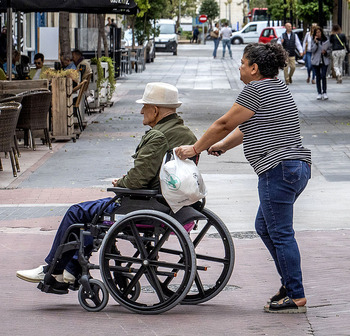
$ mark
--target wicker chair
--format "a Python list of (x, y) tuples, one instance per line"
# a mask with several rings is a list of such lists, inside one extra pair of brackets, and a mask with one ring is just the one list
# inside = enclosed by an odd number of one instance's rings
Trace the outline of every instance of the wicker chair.
[(35, 141), (33, 136), (32, 131), (37, 130), (44, 130), (44, 134), (46, 142), (52, 150), (52, 146), (49, 134), (48, 127), (48, 117), (52, 94), (50, 91), (47, 90), (43, 91), (31, 91), (22, 93), (18, 95), (22, 97), (22, 109), (18, 121), (17, 125), (17, 129), (24, 130), (25, 135), (24, 136), (25, 144), (29, 145), (28, 137), (30, 137), (32, 141), (32, 146), (33, 150), (37, 150), (36, 149)]
[[(18, 120), (22, 105), (17, 102), (10, 102), (8, 103), (0, 103), (0, 152), (9, 152), (10, 154), (11, 163), (14, 177), (17, 177), (17, 172), (19, 172), (20, 168), (18, 159), (17, 154), (14, 148), (14, 137), (16, 126)], [(0, 171), (3, 171), (2, 163), (0, 158)]]
[[(0, 95), (0, 103), (16, 102), (21, 103), (22, 101), (23, 96), (19, 96), (10, 94), (6, 94), (4, 95)], [(16, 133), (14, 133), (14, 144), (16, 151), (18, 157), (22, 156), (21, 155), (18, 144)], [(5, 153), (5, 157), (7, 157), (7, 153)]]

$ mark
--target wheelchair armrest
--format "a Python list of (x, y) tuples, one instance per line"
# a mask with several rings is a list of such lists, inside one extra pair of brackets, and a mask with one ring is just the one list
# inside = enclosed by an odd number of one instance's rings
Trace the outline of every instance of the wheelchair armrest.
[(140, 189), (131, 189), (118, 187), (114, 187), (112, 188), (107, 188), (108, 193), (109, 192), (113, 192), (117, 195), (128, 196), (146, 196), (150, 197), (161, 196), (161, 195), (158, 190)]

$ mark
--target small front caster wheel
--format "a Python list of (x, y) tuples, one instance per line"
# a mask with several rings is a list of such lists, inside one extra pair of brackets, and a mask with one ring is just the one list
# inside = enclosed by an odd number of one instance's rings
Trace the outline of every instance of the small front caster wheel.
[(108, 304), (109, 295), (106, 287), (102, 281), (95, 279), (91, 279), (89, 282), (92, 291), (91, 295), (87, 292), (81, 284), (78, 294), (78, 299), (81, 306), (86, 310), (90, 312), (97, 312), (102, 310)]

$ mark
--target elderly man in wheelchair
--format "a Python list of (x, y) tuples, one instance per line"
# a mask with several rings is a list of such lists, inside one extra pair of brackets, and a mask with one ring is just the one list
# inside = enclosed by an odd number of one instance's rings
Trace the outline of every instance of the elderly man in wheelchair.
[[(38, 288), (45, 293), (66, 294), (70, 290), (79, 290), (78, 299), (83, 308), (89, 311), (98, 311), (104, 308), (108, 301), (108, 292), (122, 305), (132, 311), (145, 314), (161, 313), (170, 309), (180, 302), (194, 304), (204, 302), (218, 294), (227, 283), (233, 270), (234, 258), (234, 250), (231, 237), (223, 222), (209, 210), (204, 208), (204, 201), (183, 208), (175, 214), (171, 210), (159, 191), (159, 180), (158, 176), (164, 155), (171, 149), (182, 145), (195, 143), (196, 137), (176, 113), (176, 109), (181, 105), (176, 87), (166, 83), (148, 83), (142, 98), (136, 101), (142, 104), (143, 124), (152, 127), (142, 138), (134, 155), (134, 167), (129, 170), (126, 175), (112, 182), (114, 187), (107, 190), (114, 193), (115, 197), (85, 202), (71, 206), (62, 220), (55, 237), (51, 250), (45, 260), (46, 264), (30, 270), (17, 271), (17, 277), (28, 282), (39, 283)], [(204, 244), (207, 234), (213, 234), (221, 238), (219, 252), (212, 256), (206, 255)], [(220, 275), (208, 280), (198, 273), (205, 272), (210, 268)], [(89, 272), (94, 269), (100, 269), (103, 282), (93, 278)], [(99, 265), (91, 264), (90, 259), (91, 253), (99, 251)], [(189, 232), (194, 228), (198, 228), (200, 222), (203, 227), (192, 242)], [(189, 293), (194, 282), (197, 291)], [(207, 285), (204, 281), (213, 281), (215, 284)]]

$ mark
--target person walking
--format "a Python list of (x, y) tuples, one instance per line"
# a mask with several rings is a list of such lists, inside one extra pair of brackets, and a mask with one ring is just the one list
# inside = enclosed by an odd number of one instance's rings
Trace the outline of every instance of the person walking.
[(228, 27), (228, 23), (226, 21), (222, 30), (221, 28), (220, 35), (222, 39), (223, 51), (222, 58), (225, 58), (225, 50), (226, 46), (229, 52), (231, 60), (232, 59), (231, 44), (231, 40), (230, 38), (232, 34), (232, 32), (231, 28)]
[(220, 35), (219, 37), (220, 32), (219, 27), (219, 23), (216, 23), (214, 28), (210, 34), (212, 37), (214, 42), (214, 46), (213, 57), (215, 59), (217, 55), (217, 50), (219, 45), (220, 39)]
[(342, 84), (343, 63), (347, 52), (349, 52), (349, 48), (345, 34), (342, 33), (341, 27), (337, 24), (332, 26), (332, 31), (330, 37), (330, 42), (332, 50), (333, 67), (337, 78), (337, 83)]
[(213, 123), (199, 140), (193, 145), (181, 146), (175, 150), (180, 159), (185, 159), (200, 153), (208, 148), (208, 153), (217, 156), (241, 144), (246, 158), (258, 176), (258, 191), (260, 203), (255, 222), (256, 230), (272, 256), (281, 279), (281, 287), (278, 293), (271, 298), (269, 302), (264, 308), (266, 312), (275, 313), (300, 313), (306, 311), (306, 299), (302, 280), (301, 259), (293, 227), (293, 205), (305, 188), (311, 175), (311, 151), (303, 146), (301, 138), (298, 109), (288, 88), (277, 76), (280, 69), (284, 68), (288, 58), (286, 51), (279, 44), (273, 43), (262, 44), (254, 43), (246, 46), (244, 50), (240, 68), (240, 78), (246, 85), (229, 111)]
[(197, 26), (196, 26), (193, 31), (193, 34), (192, 43), (198, 43), (199, 30)]
[[(310, 28), (310, 31), (307, 32), (303, 41), (303, 44), (304, 58), (308, 76), (306, 82), (310, 84), (310, 78), (313, 85), (316, 83), (315, 78), (315, 71), (311, 63), (311, 55), (312, 57), (311, 47), (313, 31), (317, 25), (316, 23), (313, 23)], [(311, 79), (311, 75), (312, 73), (312, 77)]]
[(316, 100), (328, 100), (327, 91), (327, 77), (326, 79), (328, 65), (330, 64), (331, 46), (329, 41), (325, 36), (321, 27), (317, 26), (314, 31), (313, 36), (311, 49), (312, 53), (311, 62), (315, 70), (316, 77), (317, 95)]
[(295, 54), (296, 56), (295, 49), (297, 48), (301, 56), (303, 56), (303, 49), (301, 45), (300, 41), (297, 35), (293, 32), (292, 31), (292, 26), (290, 23), (286, 23), (285, 26), (286, 30), (282, 35), (280, 41), (280, 42), (289, 55), (287, 64), (285, 68), (284, 69), (284, 76), (286, 85), (288, 85), (292, 83), (292, 77), (295, 71)]

